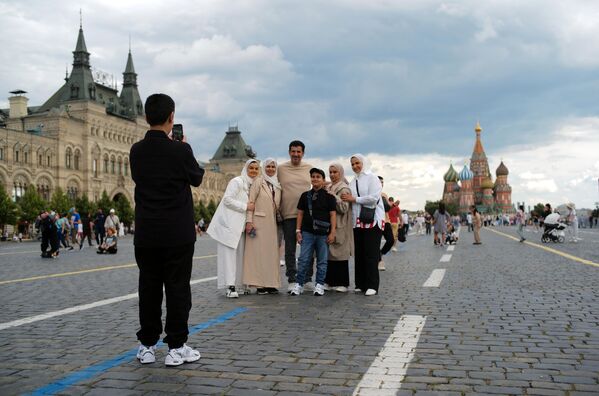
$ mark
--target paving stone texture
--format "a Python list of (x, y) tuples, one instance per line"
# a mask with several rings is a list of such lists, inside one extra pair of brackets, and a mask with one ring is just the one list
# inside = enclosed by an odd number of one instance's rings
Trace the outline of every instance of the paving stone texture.
[[(161, 395), (165, 394), (268, 395), (475, 395), (480, 394), (523, 395), (599, 395), (599, 269), (483, 229), (481, 246), (472, 246), (472, 235), (464, 229), (453, 253), (433, 246), (431, 237), (410, 235), (407, 242), (385, 257), (387, 270), (381, 273), (381, 293), (376, 297), (328, 292), (326, 296), (250, 295), (235, 299), (226, 299), (213, 280), (192, 285), (193, 307), (190, 316), (190, 326), (205, 322), (241, 306), (248, 310), (191, 336), (188, 343), (202, 351), (201, 361), (173, 368), (164, 367), (165, 345), (157, 350), (157, 363), (143, 366), (132, 359), (57, 392), (66, 395)], [(26, 394), (95, 364), (111, 360), (137, 346), (138, 302), (136, 298), (0, 330), (0, 395)], [(121, 268), (0, 284), (3, 323), (137, 292), (137, 267), (132, 265)], [(0, 243), (0, 282), (135, 263), (131, 238), (123, 238), (117, 256), (99, 256), (91, 248), (63, 254), (56, 260), (40, 260), (37, 243)], [(192, 280), (216, 276), (216, 243), (205, 236), (197, 241)], [(579, 244), (550, 244), (552, 248), (599, 264), (599, 230), (583, 230)], [(447, 269), (439, 287), (422, 287), (434, 269)], [(528, 240), (540, 245), (540, 234), (527, 231)], [(516, 236), (514, 227), (497, 227), (500, 232)], [(450, 262), (439, 262), (443, 254), (452, 254)]]

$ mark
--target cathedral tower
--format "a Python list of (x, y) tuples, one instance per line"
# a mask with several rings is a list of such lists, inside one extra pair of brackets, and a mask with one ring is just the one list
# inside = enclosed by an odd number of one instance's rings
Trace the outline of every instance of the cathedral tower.
[(474, 195), (472, 183), (473, 175), (472, 171), (465, 165), (459, 175), (460, 182), (461, 186), (459, 196), (459, 203), (460, 213), (467, 213), (472, 205), (474, 205)]
[(457, 182), (459, 178), (458, 174), (451, 164), (450, 167), (444, 176), (445, 185), (444, 190), (443, 197), (443, 201), (447, 204), (457, 204), (459, 199), (458, 193), (459, 191), (459, 186)]
[(502, 161), (496, 171), (496, 175), (497, 177), (494, 188), (495, 192), (495, 202), (498, 209), (505, 213), (509, 213), (513, 211), (511, 199), (511, 195), (512, 189), (508, 182), (507, 178), (509, 173), (508, 169)]
[(490, 172), (487, 158), (481, 142), (481, 135), (482, 129), (478, 121), (475, 127), (476, 136), (476, 140), (471, 159), (470, 168), (473, 173), (473, 185), (475, 204), (479, 205), (483, 203), (483, 191), (482, 184), (484, 180), (492, 178)]

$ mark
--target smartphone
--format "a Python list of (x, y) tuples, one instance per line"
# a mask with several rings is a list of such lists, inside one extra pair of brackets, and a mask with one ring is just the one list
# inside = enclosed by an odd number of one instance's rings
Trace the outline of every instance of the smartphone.
[(183, 128), (182, 124), (174, 124), (172, 130), (172, 139), (176, 141), (182, 141), (183, 139)]

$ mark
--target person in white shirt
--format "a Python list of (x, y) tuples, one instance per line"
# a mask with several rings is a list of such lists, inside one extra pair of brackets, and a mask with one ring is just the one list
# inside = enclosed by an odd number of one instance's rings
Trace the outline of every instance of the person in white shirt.
[(568, 203), (566, 206), (568, 210), (567, 219), (569, 225), (570, 241), (576, 243), (580, 240), (578, 237), (578, 218), (576, 214), (575, 205), (572, 203)]

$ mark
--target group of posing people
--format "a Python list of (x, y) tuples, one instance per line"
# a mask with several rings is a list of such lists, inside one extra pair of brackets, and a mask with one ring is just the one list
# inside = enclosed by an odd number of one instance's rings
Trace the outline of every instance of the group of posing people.
[[(349, 286), (349, 256), (355, 256), (355, 291), (370, 296), (377, 294), (379, 287), (378, 263), (381, 259), (380, 243), (385, 224), (385, 208), (381, 180), (371, 172), (368, 160), (359, 153), (349, 159), (355, 176), (350, 183), (345, 177), (343, 164), (332, 163), (328, 169), (329, 181), (324, 171), (302, 161), (306, 146), (298, 140), (289, 143), (290, 161), (279, 165), (274, 159), (268, 158), (261, 163), (256, 159), (248, 160), (239, 176), (230, 181), (206, 232), (217, 241), (217, 263), (218, 289), (226, 289), (226, 296), (236, 298), (243, 291), (255, 288), (259, 294), (277, 293), (281, 285), (279, 271), (279, 247), (284, 239), (286, 273), (289, 294), (300, 295), (304, 290), (313, 289), (314, 295), (323, 296), (326, 288), (346, 293)], [(296, 263), (296, 249), (298, 243), (301, 247), (299, 258)], [(315, 282), (311, 282), (314, 276), (313, 258), (316, 262)]]
[(93, 221), (90, 213), (80, 215), (76, 208), (72, 207), (66, 214), (65, 212), (61, 217), (60, 213), (53, 211), (45, 211), (41, 212), (36, 221), (36, 225), (39, 229), (41, 234), (41, 258), (58, 258), (61, 244), (67, 250), (74, 250), (73, 244), (79, 245), (79, 250), (83, 249), (85, 240), (88, 240), (89, 246), (93, 246), (91, 229), (94, 229), (96, 240), (98, 247), (97, 254), (117, 254), (117, 239), (118, 231), (121, 226), (120, 221), (113, 208), (108, 216), (104, 216), (100, 208)]

